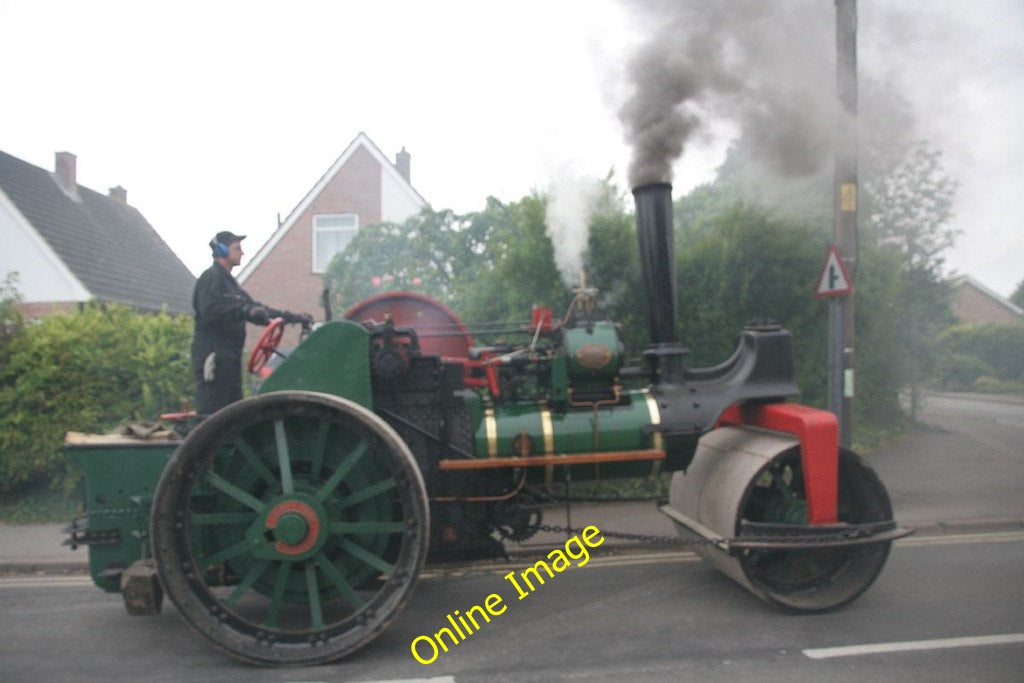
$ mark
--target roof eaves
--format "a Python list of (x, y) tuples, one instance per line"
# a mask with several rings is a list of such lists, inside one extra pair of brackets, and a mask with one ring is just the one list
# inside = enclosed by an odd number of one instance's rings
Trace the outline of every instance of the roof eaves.
[(237, 277), (238, 283), (244, 283), (281, 240), (291, 229), (298, 219), (326, 187), (337, 173), (348, 161), (360, 145), (372, 144), (364, 133), (360, 132), (295, 207), (270, 237), (242, 269)]
[(299, 218), (326, 187), (340, 170), (345, 165), (360, 146), (364, 147), (377, 160), (384, 172), (394, 178), (413, 201), (421, 207), (425, 207), (429, 204), (398, 171), (394, 165), (364, 132), (360, 132), (290, 213), (287, 217), (242, 269), (237, 277), (237, 281), (243, 284), (273, 250), (280, 241), (291, 229)]
[(998, 294), (976, 279), (969, 275), (964, 274), (957, 277), (953, 280), (953, 286), (958, 287), (964, 284), (968, 284), (1003, 306), (1007, 308), (1012, 312), (1018, 315), (1024, 315), (1024, 309)]

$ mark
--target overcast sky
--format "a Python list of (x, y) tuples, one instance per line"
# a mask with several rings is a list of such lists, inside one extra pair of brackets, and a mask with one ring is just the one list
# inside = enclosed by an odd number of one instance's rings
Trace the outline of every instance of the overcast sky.
[[(221, 228), (249, 234), (246, 249), (251, 256), (361, 130), (391, 158), (403, 146), (412, 154), (412, 183), (433, 207), (465, 212), (481, 209), (488, 194), (512, 202), (568, 169), (601, 178), (612, 168), (623, 187), (629, 155), (617, 113), (631, 92), (624, 74), (627, 57), (647, 36), (651, 24), (616, 0), (589, 0), (302, 2), (197, 2), (0, 0), (0, 150), (50, 170), (56, 150), (77, 154), (79, 183), (102, 193), (118, 184), (190, 269), (198, 273), (208, 264), (207, 240)], [(1007, 297), (1024, 275), (1024, 3), (1020, 0), (860, 0), (860, 73), (896, 81), (917, 109), (926, 136), (945, 153), (946, 170), (961, 183), (954, 224), (964, 233), (948, 263)], [(712, 177), (734, 127), (710, 120), (673, 166), (676, 196)]]

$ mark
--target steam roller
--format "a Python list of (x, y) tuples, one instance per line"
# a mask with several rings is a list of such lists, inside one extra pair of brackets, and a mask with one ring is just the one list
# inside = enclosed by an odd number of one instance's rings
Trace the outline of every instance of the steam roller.
[[(408, 603), (424, 563), (505, 556), (507, 543), (526, 540), (542, 527), (544, 505), (556, 482), (672, 474), (669, 500), (660, 506), (702, 557), (758, 597), (781, 608), (810, 613), (840, 607), (868, 589), (884, 566), (892, 540), (910, 532), (896, 524), (884, 486), (856, 454), (840, 447), (835, 416), (797, 403), (790, 334), (777, 323), (757, 323), (742, 330), (733, 354), (716, 367), (690, 368), (677, 334), (675, 254), (670, 185), (658, 184), (634, 189), (650, 341), (639, 364), (630, 367), (619, 327), (599, 314), (596, 293), (582, 284), (564, 317), (537, 306), (528, 322), (472, 329), (441, 303), (415, 292), (387, 292), (353, 305), (342, 319), (321, 322), (264, 378), (256, 394), (207, 416), (185, 415), (181, 428), (162, 441), (127, 441), (91, 434), (67, 443), (68, 456), (85, 471), (86, 519), (71, 526), (71, 544), (89, 546), (92, 580), (105, 591), (121, 592), (130, 614), (155, 614), (165, 592), (190, 628), (241, 661), (270, 666), (310, 666), (348, 657), (381, 634)], [(250, 367), (258, 369), (276, 352), (282, 320), (275, 320), (254, 347)]]

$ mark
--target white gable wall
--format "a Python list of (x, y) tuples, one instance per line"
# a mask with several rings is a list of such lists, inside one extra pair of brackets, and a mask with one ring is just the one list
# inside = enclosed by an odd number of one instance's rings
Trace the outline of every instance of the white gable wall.
[(79, 302), (93, 299), (92, 295), (72, 273), (10, 200), (4, 192), (0, 189), (0, 234), (4, 246), (0, 251), (0, 278), (6, 277), (8, 273), (16, 271), (19, 275), (15, 285), (25, 303)]
[(401, 178), (396, 179), (396, 173), (390, 167), (381, 167), (381, 220), (385, 222), (402, 223), (408, 218), (418, 213), (425, 205), (421, 197), (410, 189), (410, 185)]

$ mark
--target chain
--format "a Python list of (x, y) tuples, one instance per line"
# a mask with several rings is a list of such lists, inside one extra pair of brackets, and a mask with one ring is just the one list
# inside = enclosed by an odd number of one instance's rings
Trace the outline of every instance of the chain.
[[(825, 543), (832, 545), (837, 541), (856, 541), (869, 538), (879, 533), (892, 532), (898, 526), (891, 520), (865, 524), (855, 524), (841, 531), (831, 528), (818, 529), (807, 527), (799, 529), (729, 537), (722, 536), (704, 537), (695, 535), (691, 537), (631, 533), (601, 530), (604, 537), (633, 541), (655, 545), (688, 546), (714, 545), (727, 548), (732, 545), (747, 546), (759, 544), (773, 544), (782, 541), (789, 545), (819, 546)], [(549, 502), (585, 502), (666, 501), (664, 496), (640, 497), (603, 497), (561, 496), (548, 492), (531, 490), (540, 499)], [(530, 527), (532, 531), (540, 531), (578, 535), (583, 532), (583, 528), (543, 524)], [(539, 508), (542, 505), (525, 506)]]
[[(728, 546), (734, 544), (750, 545), (763, 543), (768, 544), (783, 541), (788, 544), (814, 546), (819, 545), (825, 542), (832, 544), (840, 540), (853, 541), (859, 539), (867, 539), (878, 533), (894, 531), (896, 524), (890, 520), (881, 522), (850, 526), (850, 530), (837, 533), (835, 529), (822, 529), (804, 528), (797, 531), (733, 537), (694, 537), (690, 538), (670, 536), (620, 532), (601, 530), (602, 536), (659, 545), (697, 546), (702, 545)], [(541, 531), (571, 534), (581, 534), (584, 529), (555, 525), (541, 525), (536, 528)]]
[[(729, 542), (736, 539), (723, 538), (686, 538), (678, 536), (669, 536), (620, 532), (601, 530), (601, 534), (606, 537), (626, 540), (630, 540), (659, 545), (682, 545), (686, 546), (703, 545), (716, 545)], [(536, 528), (540, 531), (571, 534), (581, 534), (584, 529), (545, 524)]]

